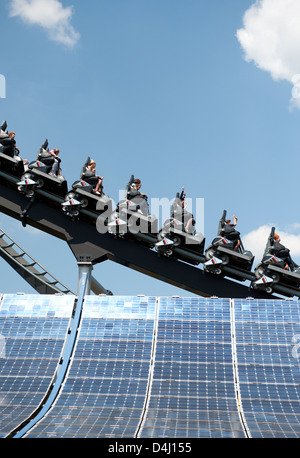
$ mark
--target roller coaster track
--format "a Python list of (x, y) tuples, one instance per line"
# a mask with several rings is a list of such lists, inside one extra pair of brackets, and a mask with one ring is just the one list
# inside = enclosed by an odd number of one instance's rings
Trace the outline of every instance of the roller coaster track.
[(69, 294), (67, 293), (75, 294), (75, 293), (53, 276), (40, 264), (16, 243), (4, 230), (0, 228), (0, 256), (38, 292), (41, 294), (52, 294), (56, 293)]
[[(214, 296), (234, 298), (252, 297), (257, 298), (269, 298), (273, 296), (262, 291), (255, 290), (246, 285), (225, 277), (226, 275), (251, 281), (256, 280), (253, 272), (246, 273), (224, 265), (224, 276), (219, 276), (208, 273), (194, 264), (200, 264), (205, 262), (205, 256), (189, 252), (179, 247), (175, 248), (175, 254), (184, 254), (185, 262), (172, 257), (168, 258), (160, 255), (154, 250), (150, 248), (156, 242), (154, 236), (138, 233), (135, 239), (117, 237), (109, 233), (102, 234), (97, 231), (96, 226), (97, 215), (86, 209), (79, 210), (82, 216), (88, 216), (93, 223), (87, 222), (82, 218), (74, 221), (60, 209), (64, 199), (58, 196), (45, 192), (41, 189), (37, 189), (34, 202), (32, 202), (17, 190), (18, 178), (4, 172), (0, 172), (0, 211), (22, 222), (54, 236), (67, 242), (75, 257), (78, 262), (88, 262), (93, 265), (108, 260), (118, 263), (152, 277), (202, 296)], [(274, 293), (291, 296), (295, 295), (300, 297), (300, 291), (295, 290), (291, 291), (278, 285), (274, 289)], [(49, 287), (55, 287), (48, 282)], [(26, 221), (23, 220), (26, 213)]]
[[(71, 294), (75, 295), (76, 293), (63, 284), (44, 267), (15, 242), (4, 230), (0, 228), (0, 256), (35, 290), (40, 294)], [(96, 294), (101, 294), (112, 295), (111, 291), (106, 290), (92, 275), (91, 277), (91, 290)]]

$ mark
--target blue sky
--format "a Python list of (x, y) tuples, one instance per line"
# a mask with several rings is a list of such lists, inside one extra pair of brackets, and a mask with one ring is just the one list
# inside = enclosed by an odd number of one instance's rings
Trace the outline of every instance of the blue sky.
[[(6, 81), (6, 98), (0, 98), (0, 119), (7, 120), (9, 130), (15, 130), (17, 143), (23, 157), (33, 161), (44, 138), (48, 138), (50, 148), (60, 148), (63, 172), (70, 186), (77, 178), (88, 154), (96, 160), (98, 173), (104, 176), (104, 191), (117, 202), (119, 189), (123, 189), (132, 173), (143, 180), (142, 190), (150, 196), (171, 199), (183, 184), (190, 198), (204, 198), (205, 206), (204, 226), (207, 245), (215, 235), (223, 209), (239, 217), (238, 224), (245, 246), (255, 252), (257, 263), (270, 227), (275, 224), (285, 245), (289, 246), (296, 261), (300, 261), (300, 224), (297, 205), (299, 165), (299, 129), (300, 113), (297, 96), (298, 55), (297, 42), (298, 27), (289, 26), (291, 20), (300, 13), (295, 0), (290, 0), (290, 16), (282, 14), (285, 0), (273, 0), (273, 23), (270, 19), (270, 0), (261, 0), (254, 9), (252, 0), (90, 0), (86, 2), (75, 0), (1, 0), (1, 30), (2, 55), (0, 70)], [(0, 213), (0, 226), (52, 273), (73, 289), (77, 284), (77, 266), (69, 247), (61, 241), (31, 228), (24, 229), (19, 223)], [(116, 294), (181, 295), (191, 294), (112, 263), (95, 266), (93, 274), (104, 286)], [(0, 258), (1, 279), (0, 292), (35, 292)], [(274, 42), (279, 33), (286, 38), (274, 51)]]

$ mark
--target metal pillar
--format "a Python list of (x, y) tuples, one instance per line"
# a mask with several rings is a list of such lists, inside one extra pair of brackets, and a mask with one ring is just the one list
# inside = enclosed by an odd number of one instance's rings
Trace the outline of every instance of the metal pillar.
[(87, 275), (87, 279), (84, 295), (88, 295), (90, 294), (91, 286), (91, 273), (93, 269), (92, 263), (90, 262), (78, 262), (79, 279), (78, 282), (78, 291), (79, 293), (82, 278), (85, 274)]

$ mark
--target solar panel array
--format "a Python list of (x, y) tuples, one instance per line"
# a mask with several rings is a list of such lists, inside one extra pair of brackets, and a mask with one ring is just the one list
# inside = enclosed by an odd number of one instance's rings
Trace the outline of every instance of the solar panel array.
[[(210, 298), (86, 296), (83, 305), (81, 320), (68, 370), (58, 395), (50, 409), (41, 420), (26, 433), (25, 437), (105, 437), (109, 438), (242, 437), (299, 437), (300, 411), (300, 330), (298, 302), (287, 300), (237, 300)], [(6, 436), (35, 411), (43, 400), (50, 386), (60, 358), (74, 304), (71, 296), (29, 296), (10, 295), (2, 297), (0, 305), (0, 431), (2, 437)]]

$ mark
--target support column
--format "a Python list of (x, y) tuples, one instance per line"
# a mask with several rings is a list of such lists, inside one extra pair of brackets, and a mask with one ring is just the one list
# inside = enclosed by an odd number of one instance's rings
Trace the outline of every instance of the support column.
[(81, 280), (83, 276), (83, 274), (87, 274), (87, 281), (85, 290), (84, 295), (88, 295), (90, 294), (91, 286), (91, 273), (93, 269), (92, 263), (90, 262), (77, 262), (79, 274), (78, 287), (78, 292), (80, 289)]

